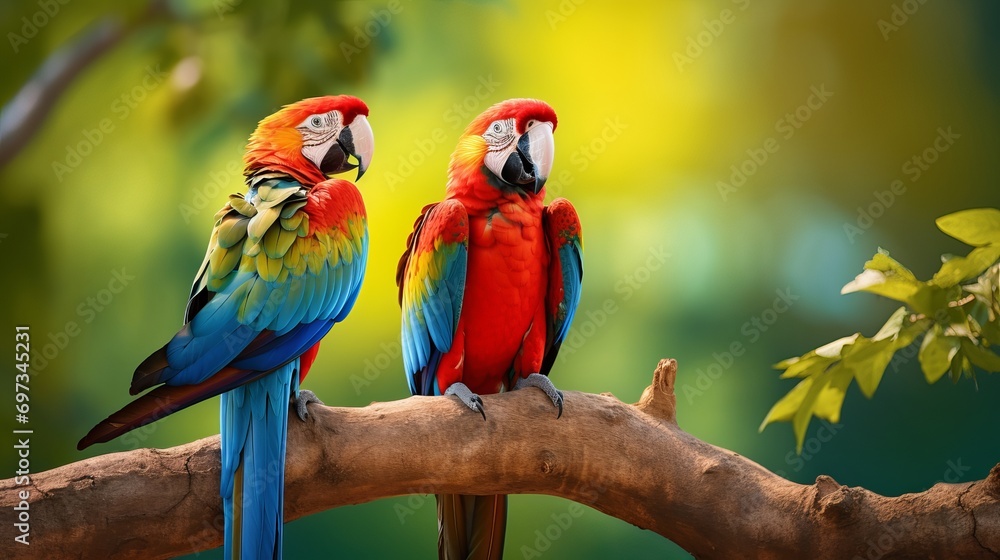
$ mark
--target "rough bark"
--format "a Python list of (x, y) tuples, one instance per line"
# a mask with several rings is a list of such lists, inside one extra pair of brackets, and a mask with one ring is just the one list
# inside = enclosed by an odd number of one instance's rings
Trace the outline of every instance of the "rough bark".
[[(308, 422), (290, 421), (286, 482), (286, 520), (334, 507), (416, 492), (480, 494), (546, 493), (574, 500), (667, 537), (700, 558), (1000, 558), (1000, 464), (984, 480), (960, 484), (938, 484), (922, 493), (887, 498), (861, 488), (848, 488), (823, 475), (812, 486), (789, 482), (736, 453), (707, 444), (680, 430), (676, 424), (674, 386), (677, 362), (663, 359), (637, 405), (624, 404), (610, 395), (567, 392), (563, 418), (557, 420), (551, 403), (540, 391), (528, 390), (484, 397), (487, 422), (450, 398), (417, 397), (360, 408), (312, 407)], [(25, 547), (5, 538), (0, 546), (0, 556), (50, 558), (164, 558), (220, 546), (222, 519), (218, 494), (219, 438), (211, 437), (166, 450), (143, 449), (91, 458), (32, 476), (30, 505), (32, 545)], [(12, 478), (0, 483), (0, 507), (8, 511), (18, 502)]]

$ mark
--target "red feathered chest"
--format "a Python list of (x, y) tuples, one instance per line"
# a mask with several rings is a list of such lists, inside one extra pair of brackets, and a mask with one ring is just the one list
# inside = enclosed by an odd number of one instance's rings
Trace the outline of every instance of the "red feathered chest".
[(542, 206), (539, 200), (503, 201), (494, 207), (481, 210), (470, 209), (470, 230), (467, 280), (461, 317), (465, 331), (465, 379), (471, 389), (475, 384), (480, 392), (497, 392), (517, 359), (531, 363), (542, 360), (541, 344), (525, 344), (527, 338), (545, 340), (544, 299), (547, 287), (547, 270), (550, 258), (541, 223)]

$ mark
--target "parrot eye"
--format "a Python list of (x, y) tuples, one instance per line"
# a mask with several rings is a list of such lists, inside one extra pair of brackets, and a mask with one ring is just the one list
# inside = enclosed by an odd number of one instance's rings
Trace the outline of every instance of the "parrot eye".
[(506, 146), (514, 139), (514, 119), (497, 120), (490, 124), (483, 135), (489, 145), (496, 149)]
[(310, 125), (311, 127), (316, 129), (321, 128), (322, 124), (322, 119), (320, 116), (316, 115), (317, 116), (313, 116), (310, 120)]

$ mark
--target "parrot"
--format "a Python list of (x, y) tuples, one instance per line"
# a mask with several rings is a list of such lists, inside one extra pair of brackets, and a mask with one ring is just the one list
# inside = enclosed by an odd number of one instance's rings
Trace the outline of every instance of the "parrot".
[(288, 105), (260, 121), (248, 142), (244, 157), (246, 194), (234, 194), (217, 214), (205, 258), (196, 275), (179, 332), (137, 367), (129, 389), (132, 396), (153, 388), (101, 422), (80, 441), (78, 449), (103, 442), (216, 395), (220, 395), (221, 493), (225, 519), (224, 549), (226, 558), (282, 558), (284, 470), (289, 406), (305, 422), (309, 404), (322, 402), (300, 386), (316, 357), (321, 339), (352, 310), (365, 274), (369, 242), (366, 211), (360, 191), (352, 182), (331, 176), (357, 169), (356, 182), (368, 168), (374, 151), (374, 138), (364, 101), (349, 95), (307, 98)]
[[(450, 160), (444, 201), (424, 206), (414, 225), (396, 271), (401, 318), (401, 334), (405, 374), (411, 394), (429, 396), (452, 395), (487, 419), (480, 395), (530, 387), (542, 389), (562, 416), (564, 395), (547, 378), (579, 304), (582, 282), (582, 235), (579, 216), (569, 200), (558, 198), (545, 207), (545, 183), (553, 166), (556, 113), (546, 102), (532, 99), (511, 99), (495, 104), (474, 119), (461, 136)], [(507, 496), (437, 495), (438, 551), (440, 560), (501, 559), (506, 528)]]

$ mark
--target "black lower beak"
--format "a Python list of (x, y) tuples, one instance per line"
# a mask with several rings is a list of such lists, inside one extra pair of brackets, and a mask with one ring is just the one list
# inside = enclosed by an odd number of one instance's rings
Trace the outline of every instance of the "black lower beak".
[(321, 163), (320, 168), (322, 172), (328, 175), (339, 173), (353, 169), (355, 166), (349, 163), (347, 152), (339, 142), (334, 142), (325, 155)]
[(506, 182), (524, 187), (530, 187), (536, 193), (541, 190), (541, 186), (537, 184), (535, 168), (530, 156), (530, 141), (526, 133), (519, 138), (516, 149), (508, 156), (501, 173), (501, 178)]
[[(359, 180), (364, 171), (360, 157), (356, 152), (353, 139), (353, 135), (350, 129), (345, 127), (339, 136), (336, 142), (333, 143), (325, 155), (320, 166), (321, 171), (327, 174), (337, 174), (359, 168), (358, 178)], [(354, 157), (357, 163), (350, 162), (350, 157)]]

